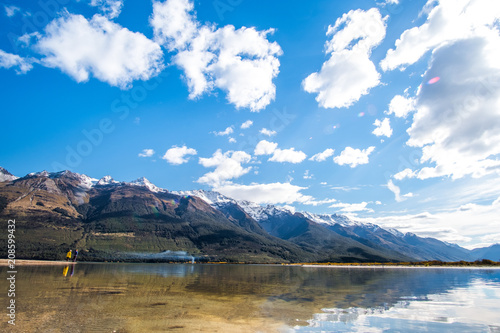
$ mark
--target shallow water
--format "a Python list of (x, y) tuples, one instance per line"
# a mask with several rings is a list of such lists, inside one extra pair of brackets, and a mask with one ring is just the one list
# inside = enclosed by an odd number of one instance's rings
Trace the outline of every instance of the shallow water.
[[(0, 331), (25, 332), (440, 332), (500, 332), (500, 270), (438, 269), (431, 268), (413, 269), (296, 267), (245, 265), (135, 264), (91, 264), (79, 263), (74, 267), (46, 266), (18, 266), (16, 278), (16, 326), (7, 325), (6, 314), (0, 325)], [(1, 304), (8, 305), (7, 291), (0, 294)], [(8, 276), (4, 266), (0, 271), (0, 276)], [(0, 287), (6, 291), (8, 286), (4, 283)]]

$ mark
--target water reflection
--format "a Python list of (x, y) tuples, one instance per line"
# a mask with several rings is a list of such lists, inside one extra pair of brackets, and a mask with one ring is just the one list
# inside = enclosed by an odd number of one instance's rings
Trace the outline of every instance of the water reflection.
[(322, 313), (315, 314), (308, 322), (308, 327), (295, 327), (295, 332), (424, 332), (500, 332), (500, 289), (499, 285), (492, 285), (483, 279), (476, 279), (466, 288), (459, 288), (438, 294), (431, 294), (421, 298), (416, 297), (411, 299), (399, 301), (391, 307), (357, 308), (328, 308), (322, 309)]
[[(278, 266), (161, 264), (89, 264), (79, 263), (61, 272), (61, 267), (39, 266), (19, 266), (17, 286), (18, 322), (22, 331), (87, 332), (162, 332), (166, 331), (183, 332), (398, 332), (456, 332), (461, 331), (500, 332), (500, 271), (496, 270), (315, 268)], [(73, 274), (68, 274), (68, 269), (74, 269)]]

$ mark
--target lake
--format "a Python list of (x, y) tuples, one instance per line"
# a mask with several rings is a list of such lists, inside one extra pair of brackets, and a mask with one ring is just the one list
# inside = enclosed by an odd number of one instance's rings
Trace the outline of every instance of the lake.
[[(27, 332), (348, 332), (500, 332), (500, 270), (488, 269), (386, 268), (342, 268), (258, 265), (144, 264), (104, 263), (100, 264), (78, 263), (74, 268), (62, 266), (18, 266), (16, 278), (16, 325), (14, 331), (3, 314), (0, 331)], [(0, 296), (2, 307), (6, 313), (8, 285), (4, 282)], [(0, 267), (1, 276), (7, 276), (7, 267)]]

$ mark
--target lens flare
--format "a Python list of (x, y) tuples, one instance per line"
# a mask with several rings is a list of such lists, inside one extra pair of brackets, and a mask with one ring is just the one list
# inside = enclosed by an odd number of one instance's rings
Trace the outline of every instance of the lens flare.
[(435, 77), (431, 79), (426, 83), (429, 85), (436, 83), (440, 80), (440, 77)]
[(358, 117), (362, 117), (366, 114), (364, 112), (360, 112), (358, 115)]

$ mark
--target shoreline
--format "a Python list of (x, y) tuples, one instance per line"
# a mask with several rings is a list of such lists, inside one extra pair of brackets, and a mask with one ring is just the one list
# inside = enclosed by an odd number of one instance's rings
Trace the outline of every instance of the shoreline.
[[(21, 259), (15, 259), (15, 266), (34, 266), (41, 265), (39, 266), (56, 265), (56, 266), (65, 265), (75, 264), (78, 262), (68, 261), (57, 261), (43, 260)], [(8, 266), (9, 260), (10, 259), (0, 259), (0, 267), (7, 266)]]
[[(445, 266), (433, 265), (429, 266), (417, 265), (390, 265), (356, 264), (336, 264), (330, 265), (301, 263), (303, 264), (245, 264), (248, 265), (260, 265), (283, 266), (292, 267), (315, 268), (345, 268), (364, 269), (368, 268), (379, 269), (491, 269), (500, 270), (500, 266)], [(60, 266), (77, 264), (78, 262), (69, 261), (34, 260), (32, 259), (15, 259), (15, 266)], [(9, 259), (0, 259), (0, 267), (8, 266)], [(229, 263), (216, 263), (213, 262), (209, 263), (202, 263), (211, 265), (214, 264), (223, 264), (227, 265)], [(101, 262), (106, 263), (120, 264), (120, 262)], [(79, 262), (81, 263), (102, 263), (100, 262)], [(129, 262), (126, 264), (134, 264)], [(160, 263), (163, 264), (170, 264), (168, 263)]]
[[(432, 266), (406, 265), (361, 265), (363, 264), (355, 265), (322, 265), (306, 264), (301, 265), (297, 265), (300, 267), (311, 268), (355, 268), (353, 269), (362, 268), (385, 269), (491, 269), (500, 270), (500, 266), (442, 266), (436, 265)], [(289, 266), (294, 266), (293, 264)]]

